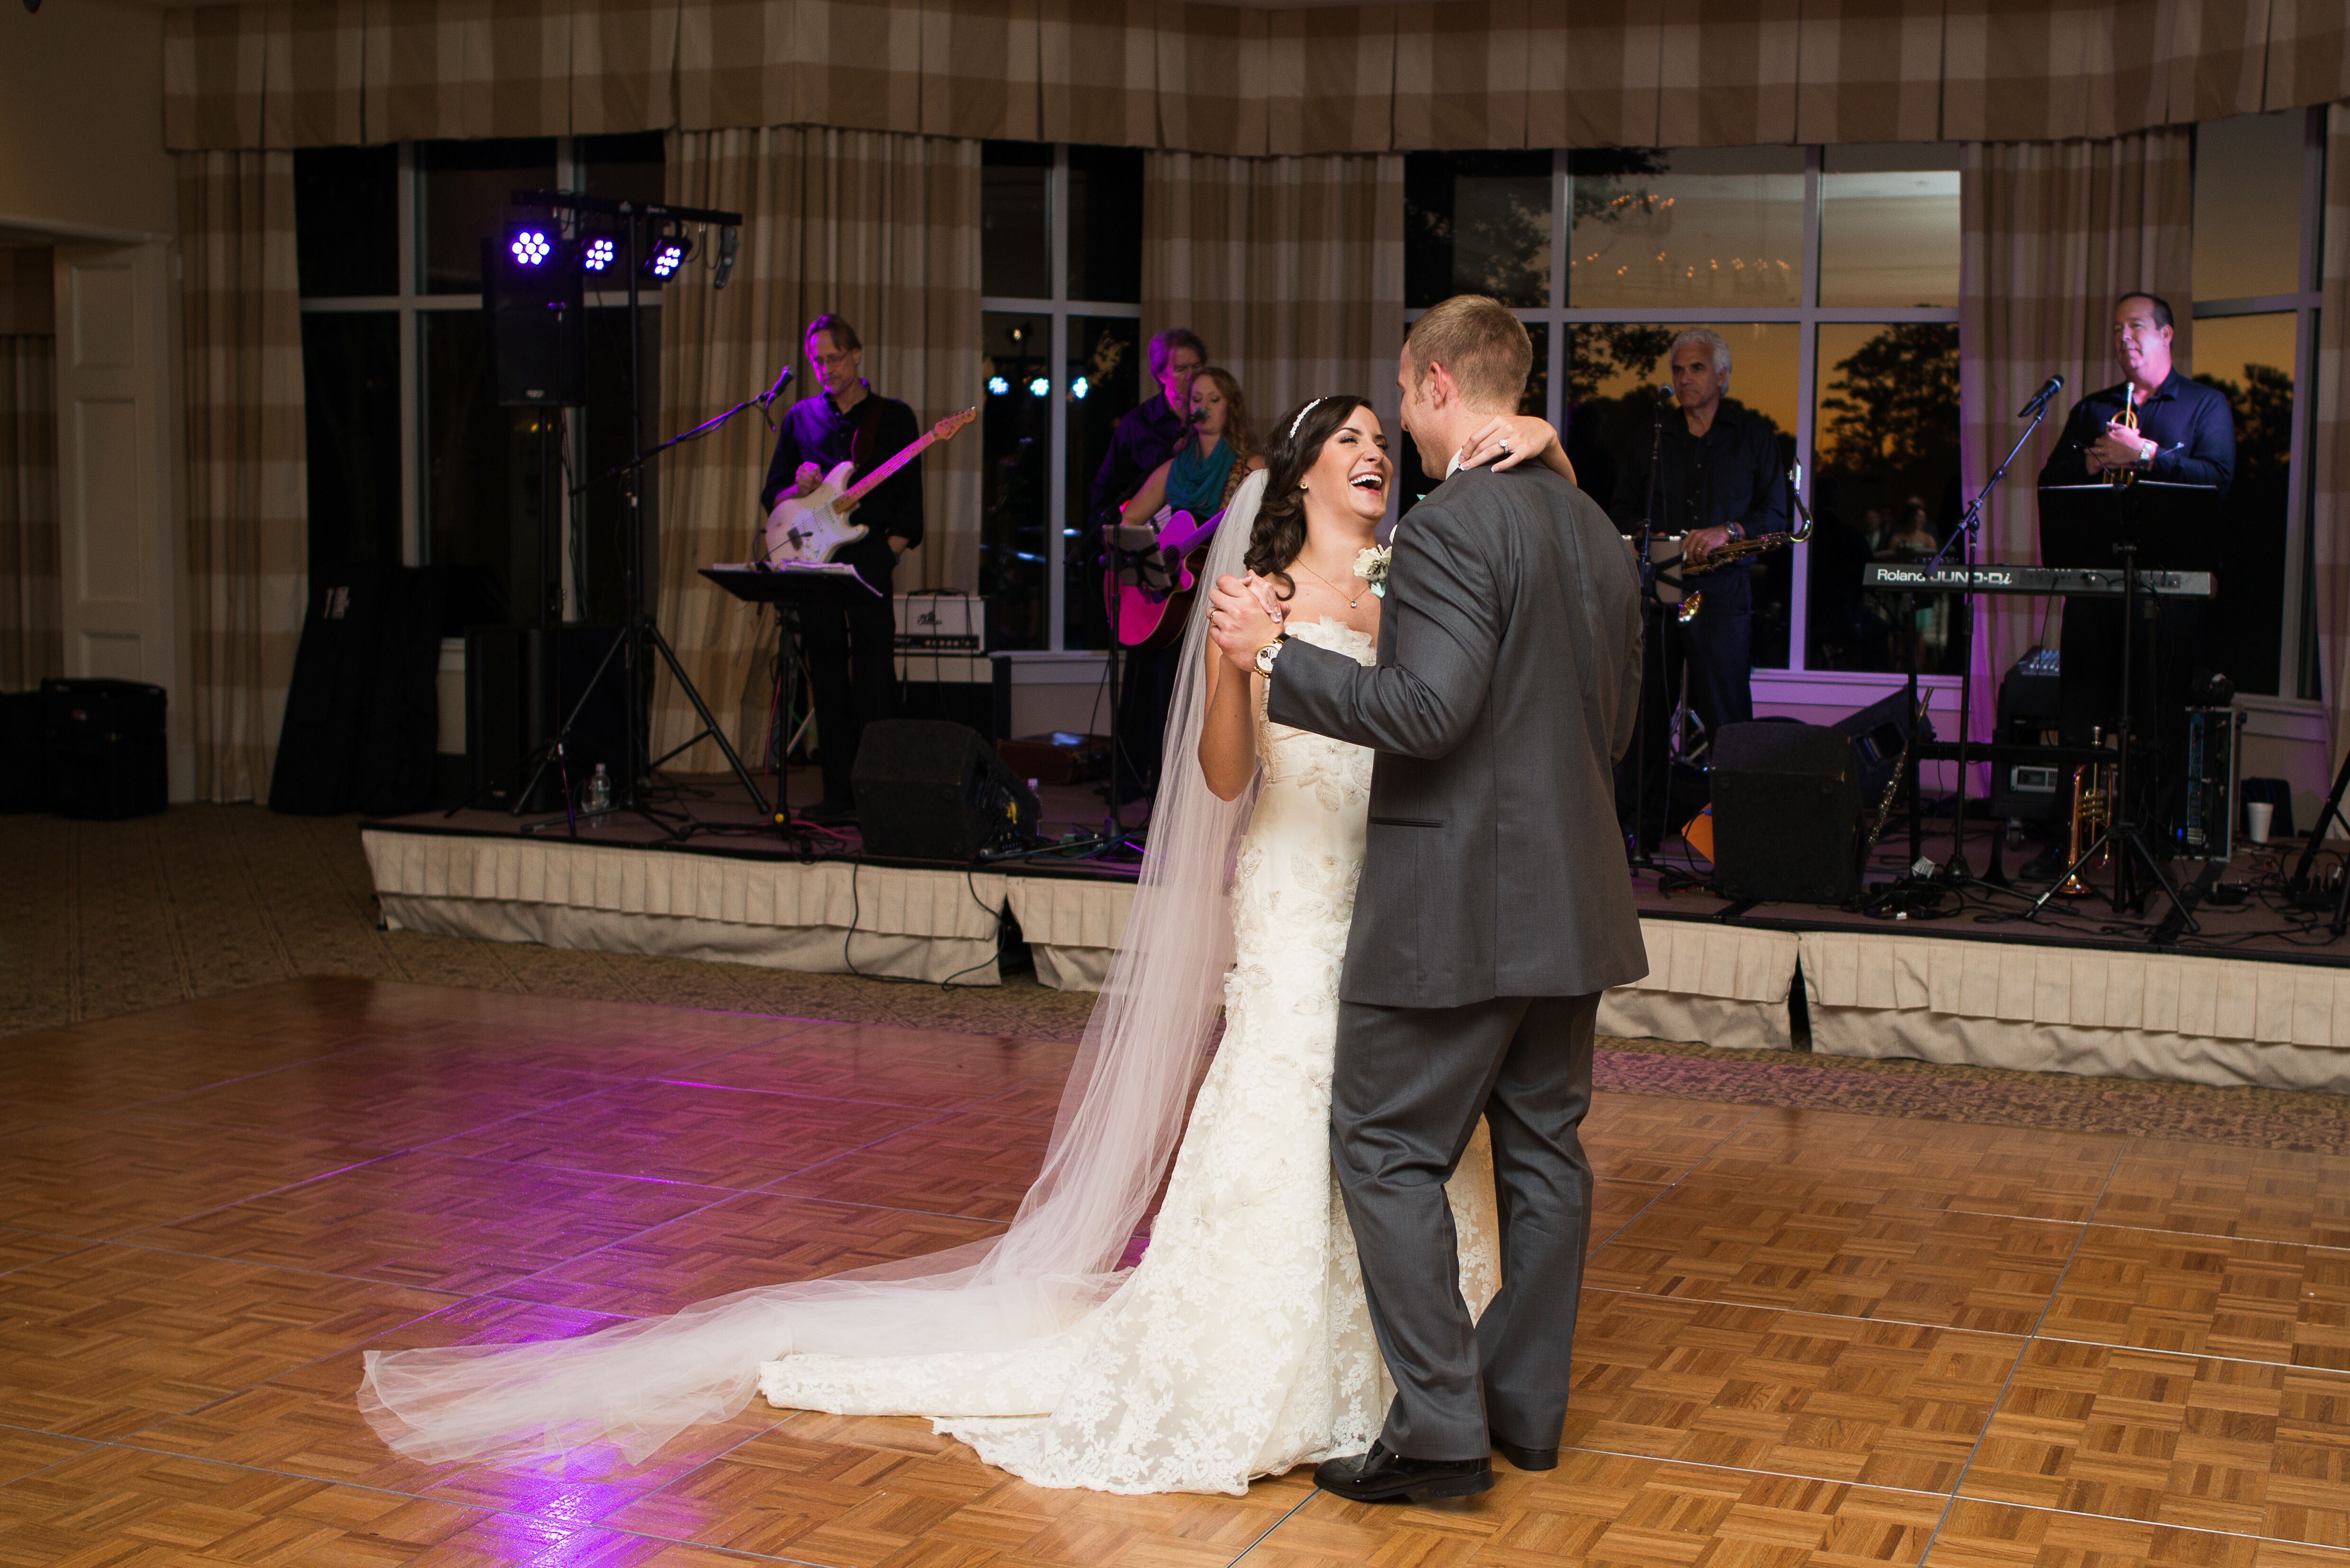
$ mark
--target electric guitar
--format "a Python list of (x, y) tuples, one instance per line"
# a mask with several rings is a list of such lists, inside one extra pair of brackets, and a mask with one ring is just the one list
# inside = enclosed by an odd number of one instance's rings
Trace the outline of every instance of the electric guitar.
[[(1159, 526), (1156, 542), (1143, 551), (1124, 554), (1113, 571), (1104, 574), (1105, 607), (1120, 645), (1130, 647), (1158, 646), (1180, 637), (1197, 586), (1197, 572), (1204, 562), (1205, 547), (1226, 514), (1221, 510), (1201, 523), (1187, 512), (1174, 512)], [(1113, 540), (1127, 529), (1112, 528)]]
[(934, 443), (949, 440), (978, 417), (975, 408), (941, 419), (920, 438), (879, 465), (852, 487), (847, 485), (855, 465), (849, 461), (836, 465), (815, 491), (804, 496), (781, 494), (764, 524), (763, 536), (764, 557), (770, 563), (834, 561), (843, 548), (868, 536), (868, 527), (847, 520), (847, 513), (868, 493)]

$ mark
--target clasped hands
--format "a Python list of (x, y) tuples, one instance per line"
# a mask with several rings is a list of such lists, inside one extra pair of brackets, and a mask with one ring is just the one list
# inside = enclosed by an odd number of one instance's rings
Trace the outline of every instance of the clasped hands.
[(2092, 473), (2136, 466), (2148, 460), (2158, 449), (2158, 443), (2144, 437), (2140, 432), (2117, 422), (2107, 422), (2103, 434), (2087, 449), (2086, 465)]
[(1280, 639), (1287, 611), (1270, 583), (1253, 572), (1239, 576), (1220, 576), (1210, 588), (1209, 636), (1229, 663), (1244, 673), (1253, 673), (1256, 651)]

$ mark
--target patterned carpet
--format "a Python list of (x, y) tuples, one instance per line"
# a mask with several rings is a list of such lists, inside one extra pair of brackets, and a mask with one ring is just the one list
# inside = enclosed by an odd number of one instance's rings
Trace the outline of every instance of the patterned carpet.
[[(0, 817), (0, 864), (7, 872), (0, 910), (0, 1036), (226, 993), (303, 975), (352, 975), (503, 992), (1066, 1040), (1081, 1033), (1092, 998), (1055, 992), (1020, 975), (997, 987), (952, 989), (733, 965), (474, 942), (380, 929), (354, 818), (292, 818), (251, 806), (181, 806), (161, 816), (123, 823), (77, 823), (39, 816)], [(2350, 1119), (2339, 1096), (1813, 1056), (1804, 1052), (1749, 1052), (1652, 1042), (1608, 1041), (1595, 1073), (1602, 1087), (1699, 1099), (2085, 1132), (2120, 1132), (2316, 1152), (2350, 1152)]]

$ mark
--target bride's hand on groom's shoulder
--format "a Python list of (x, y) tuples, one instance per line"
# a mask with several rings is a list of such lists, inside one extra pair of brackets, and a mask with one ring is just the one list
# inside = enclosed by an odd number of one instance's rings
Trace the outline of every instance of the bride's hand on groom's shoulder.
[(1253, 671), (1256, 650), (1280, 637), (1278, 601), (1272, 599), (1270, 586), (1252, 575), (1244, 576), (1221, 576), (1210, 589), (1209, 634), (1218, 649), (1235, 668)]
[(1490, 463), (1497, 473), (1537, 459), (1558, 440), (1556, 429), (1539, 417), (1521, 415), (1495, 415), (1471, 435), (1460, 451), (1460, 465), (1465, 469)]

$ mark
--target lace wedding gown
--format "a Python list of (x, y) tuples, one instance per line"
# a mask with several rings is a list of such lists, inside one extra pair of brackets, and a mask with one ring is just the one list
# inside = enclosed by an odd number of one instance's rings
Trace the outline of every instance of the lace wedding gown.
[[(1351, 1232), (1332, 1173), (1328, 1123), (1339, 978), (1363, 852), (1373, 755), (1367, 749), (1269, 722), (1259, 690), (1258, 741), (1264, 774), (1239, 855), (1232, 900), (1236, 961), (1225, 982), (1226, 1030), (1196, 1100), (1144, 1258), (1114, 1292), (1074, 1325), (1050, 1338), (1007, 1350), (882, 1357), (796, 1355), (761, 1366), (761, 1390), (775, 1406), (839, 1413), (926, 1415), (991, 1463), (1036, 1484), (1137, 1494), (1178, 1490), (1243, 1493), (1251, 1479), (1369, 1446), (1393, 1393), (1370, 1326)], [(1459, 1240), (1461, 1292), (1480, 1313), (1501, 1282), (1490, 1148), (1482, 1125), (1448, 1189)], [(1293, 635), (1372, 663), (1371, 639), (1334, 620), (1291, 626)]]

